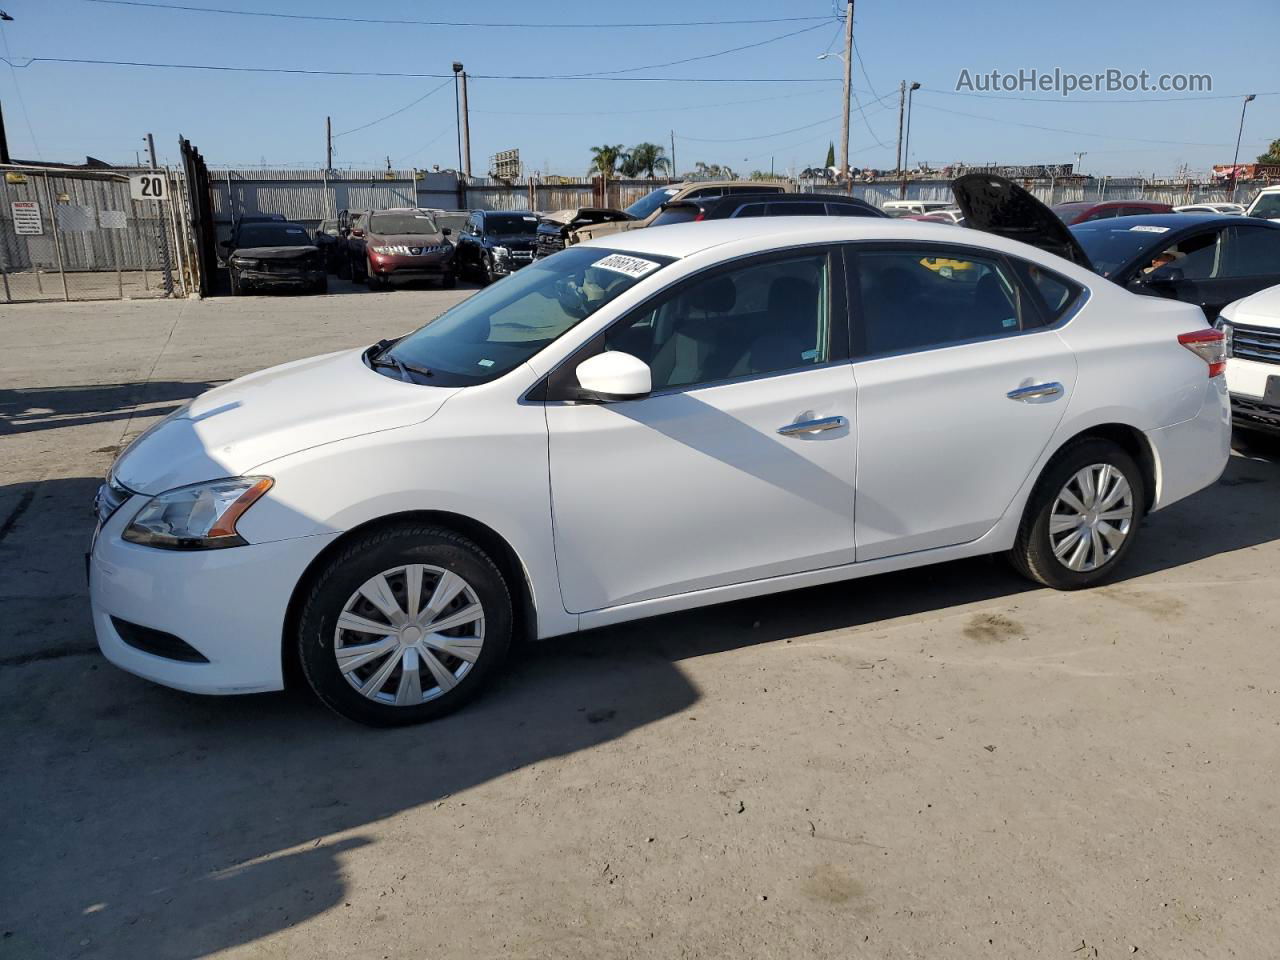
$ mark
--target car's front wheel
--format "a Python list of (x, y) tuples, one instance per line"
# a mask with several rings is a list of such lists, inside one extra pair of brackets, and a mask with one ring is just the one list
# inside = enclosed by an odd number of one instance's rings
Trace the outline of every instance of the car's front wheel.
[(1145, 512), (1145, 477), (1131, 456), (1118, 443), (1091, 436), (1069, 445), (1049, 464), (1031, 496), (1010, 558), (1016, 568), (1030, 579), (1055, 589), (1068, 590), (1089, 587), (1112, 575), (1132, 547)]
[(302, 669), (312, 689), (326, 705), (347, 718), (375, 726), (392, 726), (427, 721), (453, 711), (476, 693), (504, 659), (512, 637), (512, 599), (503, 576), (488, 555), (473, 542), (449, 530), (423, 524), (403, 524), (359, 536), (329, 560), (312, 583), (303, 606), (296, 641)]

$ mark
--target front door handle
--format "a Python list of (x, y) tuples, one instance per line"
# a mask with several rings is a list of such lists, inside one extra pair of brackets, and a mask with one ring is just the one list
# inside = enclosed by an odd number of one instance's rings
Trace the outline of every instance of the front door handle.
[(1064, 394), (1065, 390), (1060, 382), (1047, 382), (1017, 388), (1008, 392), (1006, 396), (1010, 399), (1022, 402), (1042, 402), (1051, 400)]
[(842, 415), (792, 423), (778, 429), (777, 433), (784, 436), (800, 436), (814, 434), (847, 426), (848, 422)]

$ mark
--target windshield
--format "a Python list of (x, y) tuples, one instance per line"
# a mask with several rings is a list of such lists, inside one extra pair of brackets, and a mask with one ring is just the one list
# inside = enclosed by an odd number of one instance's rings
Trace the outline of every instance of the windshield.
[(1129, 218), (1097, 220), (1071, 226), (1070, 230), (1084, 250), (1095, 269), (1105, 277), (1110, 277), (1122, 266), (1148, 249), (1161, 244), (1163, 236), (1169, 232), (1169, 227), (1145, 224), (1133, 224)]
[(484, 226), (487, 234), (493, 236), (508, 236), (531, 235), (536, 232), (538, 221), (537, 217), (531, 214), (506, 214), (500, 215), (486, 214), (484, 221)]
[(674, 197), (680, 190), (676, 187), (667, 187), (654, 190), (625, 208), (625, 212), (638, 219), (643, 219), (657, 209), (661, 204)]
[(572, 247), (528, 266), (477, 293), (397, 343), (388, 353), (405, 363), (432, 370), (431, 386), (469, 386), (496, 379), (531, 357), (648, 275), (671, 262), (671, 258), (648, 256), (642, 258), (595, 247)]
[(1249, 212), (1252, 216), (1268, 218), (1280, 218), (1280, 193), (1268, 193), (1259, 195)]
[(369, 229), (371, 233), (386, 235), (396, 234), (431, 235), (438, 233), (438, 228), (435, 222), (430, 216), (423, 214), (399, 213), (375, 213), (370, 216)]
[(312, 244), (306, 229), (299, 225), (280, 222), (244, 224), (239, 231), (238, 248), (303, 246)]

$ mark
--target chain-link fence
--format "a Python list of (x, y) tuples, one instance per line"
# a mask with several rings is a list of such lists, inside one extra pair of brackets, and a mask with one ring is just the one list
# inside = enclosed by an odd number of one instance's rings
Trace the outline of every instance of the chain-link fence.
[[(165, 194), (170, 200), (133, 200), (127, 171), (68, 171), (6, 167), (0, 184), (0, 294), (5, 302), (162, 297), (185, 294), (186, 281), (182, 268), (180, 195), (171, 181)], [(168, 171), (158, 171), (158, 175), (170, 180)]]

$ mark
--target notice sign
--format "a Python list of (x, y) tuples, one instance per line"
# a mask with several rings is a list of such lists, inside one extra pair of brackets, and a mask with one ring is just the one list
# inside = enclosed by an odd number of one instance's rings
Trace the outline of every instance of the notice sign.
[(11, 207), (15, 233), (19, 235), (36, 236), (44, 233), (39, 204), (34, 201), (12, 201)]
[(168, 200), (168, 184), (166, 176), (161, 173), (130, 174), (130, 191), (132, 200)]

